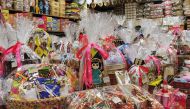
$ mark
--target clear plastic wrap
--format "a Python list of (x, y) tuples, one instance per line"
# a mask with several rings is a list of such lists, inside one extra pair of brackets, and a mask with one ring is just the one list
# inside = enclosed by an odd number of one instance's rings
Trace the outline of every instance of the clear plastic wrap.
[[(78, 108), (82, 109), (89, 108), (96, 109), (94, 108), (107, 109), (134, 109), (134, 105), (133, 104), (130, 100), (130, 97), (129, 99), (125, 99), (125, 96), (124, 96), (122, 91), (121, 90), (118, 86), (109, 86), (105, 87), (96, 89), (89, 90), (77, 92), (70, 95), (71, 96), (66, 97), (66, 108)], [(81, 100), (78, 100), (79, 99)]]
[(25, 45), (31, 36), (32, 31), (35, 26), (34, 25), (32, 21), (26, 18), (22, 17), (17, 17), (16, 20), (16, 29), (14, 29), (8, 24), (7, 23), (6, 28), (8, 33), (6, 37), (8, 38), (9, 48), (4, 51), (3, 54), (4, 55), (3, 58), (4, 61), (12, 61), (16, 60), (15, 64), (11, 67), (20, 67), (22, 64), (21, 60), (22, 61), (26, 60), (24, 59), (29, 59), (38, 61), (38, 59), (40, 59), (30, 48)]
[(149, 108), (154, 109), (163, 109), (163, 106), (155, 99), (145, 90), (144, 89), (132, 84), (128, 84), (126, 85), (121, 85), (119, 86), (126, 97), (127, 98), (131, 98), (132, 102), (134, 102), (135, 107), (138, 109), (145, 109)]

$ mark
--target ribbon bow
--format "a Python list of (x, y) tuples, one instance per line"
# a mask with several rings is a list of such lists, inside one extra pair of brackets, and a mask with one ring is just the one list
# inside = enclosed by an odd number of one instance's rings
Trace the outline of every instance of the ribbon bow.
[(174, 35), (178, 35), (178, 33), (181, 33), (181, 29), (180, 26), (174, 26), (170, 29), (174, 32), (171, 33)]
[(113, 42), (116, 38), (113, 36), (109, 36), (104, 39), (101, 38), (99, 39), (103, 41), (103, 48), (108, 51), (109, 51), (113, 48), (115, 48), (115, 44)]
[[(85, 82), (86, 87), (89, 88), (91, 87), (93, 82), (92, 75), (92, 65), (91, 65), (92, 63), (91, 58), (92, 60), (91, 53), (91, 49), (93, 48), (97, 50), (99, 52), (103, 59), (107, 59), (108, 57), (108, 53), (105, 51), (98, 45), (94, 43), (90, 43), (86, 44), (88, 43), (84, 44), (83, 42), (83, 46), (77, 53), (77, 58), (81, 59), (83, 56), (83, 65), (84, 63), (83, 70), (83, 75), (82, 79), (84, 84)], [(80, 36), (80, 41), (83, 40), (83, 41), (86, 40), (87, 42), (86, 37), (87, 39), (86, 35), (85, 37)], [(86, 39), (83, 39), (84, 38)]]
[(161, 67), (160, 69), (161, 64), (159, 59), (155, 56), (148, 56), (145, 60), (146, 63), (150, 63), (148, 62), (153, 61), (157, 68), (158, 74), (159, 76), (161, 71), (160, 72)]
[(20, 49), (22, 45), (20, 42), (17, 42), (17, 43), (9, 48), (3, 52), (4, 56), (5, 56), (11, 53), (15, 55), (16, 56), (17, 66), (18, 67), (20, 67), (22, 65), (21, 60)]
[(79, 42), (83, 44), (82, 46), (84, 46), (76, 53), (76, 57), (79, 59), (83, 58), (82, 57), (82, 52), (87, 48), (88, 44), (88, 39), (86, 35), (82, 34), (80, 34), (79, 37)]

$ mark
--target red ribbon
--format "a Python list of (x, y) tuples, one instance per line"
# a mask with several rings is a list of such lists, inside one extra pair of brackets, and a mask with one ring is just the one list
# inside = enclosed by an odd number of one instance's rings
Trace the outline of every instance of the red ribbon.
[(88, 40), (87, 35), (81, 34), (79, 36), (79, 42), (83, 44), (82, 46), (84, 46), (76, 53), (76, 57), (79, 59), (83, 58), (82, 57), (82, 52), (85, 50), (88, 45)]
[(83, 62), (84, 60), (83, 73), (83, 84), (84, 82), (87, 88), (91, 88), (92, 86), (93, 81), (92, 74), (92, 65), (91, 65), (92, 63), (91, 58), (92, 60), (91, 53), (91, 49), (93, 48), (97, 50), (99, 52), (103, 59), (107, 59), (108, 57), (108, 53), (105, 51), (98, 45), (94, 43), (88, 43), (88, 40), (87, 35), (80, 34), (79, 38), (79, 42), (83, 44), (83, 47), (76, 53), (76, 57), (79, 59), (82, 59), (82, 55), (84, 58)]
[(161, 67), (160, 69), (161, 65), (160, 60), (155, 56), (148, 56), (145, 60), (146, 63), (150, 63), (148, 62), (153, 61), (157, 68), (158, 74), (159, 76), (161, 71), (160, 72)]
[(3, 58), (3, 52), (6, 50), (4, 48), (0, 46), (0, 51), (2, 54), (2, 56), (0, 56), (0, 61), (1, 59), (0, 66), (0, 77), (2, 77), (4, 72), (4, 66), (2, 58)]
[(20, 49), (22, 44), (19, 42), (17, 42), (17, 43), (6, 50), (5, 50), (3, 54), (5, 55), (3, 56), (5, 56), (11, 53), (15, 55), (16, 56), (17, 66), (18, 67), (22, 66), (21, 59)]
[(113, 42), (116, 38), (113, 36), (109, 36), (104, 39), (99, 39), (103, 41), (103, 48), (108, 51), (109, 51), (113, 48), (115, 48), (115, 44)]
[(181, 27), (179, 26), (174, 26), (170, 29), (174, 32), (171, 32), (175, 35), (181, 32)]
[[(142, 87), (143, 83), (142, 78), (143, 80), (143, 73), (148, 73), (149, 71), (149, 69), (147, 67), (143, 66), (132, 66), (131, 70), (132, 70), (131, 74), (134, 75), (134, 73), (138, 73), (139, 76), (138, 81), (139, 86)], [(130, 71), (129, 70), (129, 72), (130, 72)]]

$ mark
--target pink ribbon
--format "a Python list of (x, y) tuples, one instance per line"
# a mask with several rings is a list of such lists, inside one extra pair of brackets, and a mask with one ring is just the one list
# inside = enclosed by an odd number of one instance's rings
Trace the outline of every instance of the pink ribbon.
[(170, 29), (174, 32), (171, 32), (175, 35), (179, 33), (180, 31), (181, 33), (181, 29), (180, 26), (174, 26)]
[(160, 69), (161, 65), (160, 60), (155, 56), (148, 56), (145, 60), (146, 63), (150, 63), (148, 62), (153, 61), (157, 68), (158, 74), (159, 76), (161, 71), (160, 72), (161, 67)]
[(3, 54), (5, 55), (3, 56), (5, 56), (11, 53), (15, 55), (16, 56), (17, 66), (18, 67), (22, 66), (21, 60), (20, 49), (22, 45), (20, 42), (17, 42), (17, 43), (6, 50), (5, 50)]
[(172, 34), (175, 35), (174, 40), (175, 41), (181, 36), (179, 35), (182, 31), (180, 27), (181, 26), (174, 26), (170, 29), (172, 30)]
[(1, 59), (0, 66), (0, 77), (2, 77), (4, 72), (4, 66), (2, 58), (3, 58), (3, 52), (6, 50), (4, 48), (0, 46), (0, 52), (2, 52), (2, 56), (0, 56), (0, 61)]
[(91, 55), (91, 49), (93, 48), (97, 50), (99, 52), (103, 59), (107, 59), (108, 57), (108, 53), (103, 50), (100, 46), (94, 43), (92, 43), (88, 44), (88, 45), (85, 52), (84, 53), (84, 66), (83, 77), (83, 81), (87, 87), (87, 88), (91, 88), (92, 86), (93, 81), (92, 78), (92, 67), (91, 63), (92, 65), (91, 58), (92, 58)]

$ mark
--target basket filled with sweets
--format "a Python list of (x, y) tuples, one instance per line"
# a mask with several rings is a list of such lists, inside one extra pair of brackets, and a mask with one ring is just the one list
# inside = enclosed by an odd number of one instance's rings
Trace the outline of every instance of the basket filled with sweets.
[(75, 91), (77, 80), (76, 76), (73, 74), (72, 69), (69, 68), (63, 65), (50, 65), (34, 64), (30, 64), (21, 67), (8, 76), (7, 80), (7, 84), (9, 84), (7, 90), (9, 94), (7, 98), (7, 108), (10, 109), (25, 109), (27, 108), (32, 109), (37, 108), (41, 109), (48, 108), (57, 108), (63, 104), (60, 104), (64, 102), (64, 97), (70, 93), (71, 92)]

